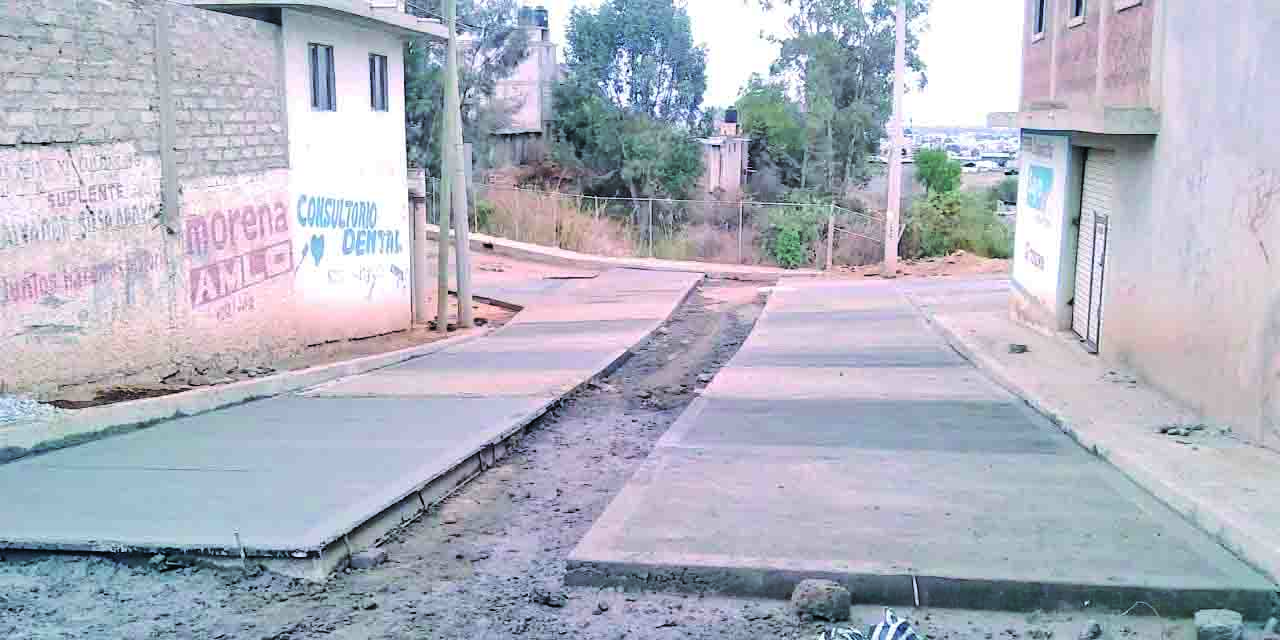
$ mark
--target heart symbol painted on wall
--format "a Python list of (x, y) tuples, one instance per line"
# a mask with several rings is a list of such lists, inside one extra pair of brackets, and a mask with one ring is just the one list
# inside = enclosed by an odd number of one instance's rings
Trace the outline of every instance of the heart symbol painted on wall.
[(310, 253), (316, 266), (318, 266), (324, 254), (325, 244), (324, 236), (318, 234), (312, 236), (310, 242)]

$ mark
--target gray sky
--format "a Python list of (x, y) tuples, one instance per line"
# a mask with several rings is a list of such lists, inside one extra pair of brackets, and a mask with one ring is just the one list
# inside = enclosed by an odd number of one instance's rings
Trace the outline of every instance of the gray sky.
[[(929, 82), (923, 93), (913, 88), (906, 97), (907, 116), (917, 125), (982, 125), (989, 111), (1016, 111), (1020, 87), (1020, 36), (1022, 21), (1022, 0), (934, 0), (929, 19), (930, 27), (922, 39), (921, 52), (926, 63)], [(696, 42), (706, 45), (709, 50), (707, 104), (717, 106), (730, 105), (753, 72), (767, 73), (777, 48), (758, 37), (760, 32), (783, 34), (785, 14), (776, 10), (771, 15), (742, 0), (687, 0)], [(543, 4), (550, 12), (554, 39), (563, 46), (567, 17), (572, 6), (596, 6), (600, 0), (528, 0), (528, 4)]]

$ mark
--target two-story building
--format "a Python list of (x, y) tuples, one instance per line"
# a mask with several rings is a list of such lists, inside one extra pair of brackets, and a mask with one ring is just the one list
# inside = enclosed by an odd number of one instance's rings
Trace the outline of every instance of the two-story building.
[(1280, 4), (1271, 0), (1025, 0), (1021, 103), (1013, 124), (1022, 130), (1020, 185), (1013, 275), (1016, 317), (1046, 329), (1075, 332), (1083, 348), (1134, 369), (1149, 382), (1199, 410), (1209, 420), (1265, 445), (1280, 446), (1280, 153), (1279, 109), (1280, 75), (1271, 71), (1280, 37)]

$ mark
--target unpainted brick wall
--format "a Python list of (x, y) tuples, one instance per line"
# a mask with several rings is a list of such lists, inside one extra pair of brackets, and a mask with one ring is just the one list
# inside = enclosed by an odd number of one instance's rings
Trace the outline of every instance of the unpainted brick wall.
[(172, 10), (173, 85), (176, 130), (175, 149), (179, 177), (184, 179), (197, 176), (240, 174), (287, 167), (287, 138), (285, 116), (283, 66), (278, 51), (279, 27), (265, 22), (195, 9), (177, 7)]
[(0, 9), (0, 145), (137, 141), (139, 149), (152, 153), (159, 150), (158, 87), (155, 70), (155, 25), (159, 10), (158, 0), (75, 2), (60, 0), (7, 0)]

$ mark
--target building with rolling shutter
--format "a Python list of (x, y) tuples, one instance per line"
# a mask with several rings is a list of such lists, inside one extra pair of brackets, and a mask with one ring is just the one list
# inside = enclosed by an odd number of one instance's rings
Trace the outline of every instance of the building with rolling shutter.
[(1196, 408), (1213, 424), (1231, 427), (1254, 442), (1280, 447), (1280, 177), (1279, 74), (1270, 71), (1280, 37), (1280, 4), (1270, 0), (1025, 0), (1021, 110), (991, 122), (1021, 128), (1020, 183), (1013, 272), (1015, 317), (1046, 329), (1065, 332), (1091, 353), (1134, 369), (1149, 382)]

